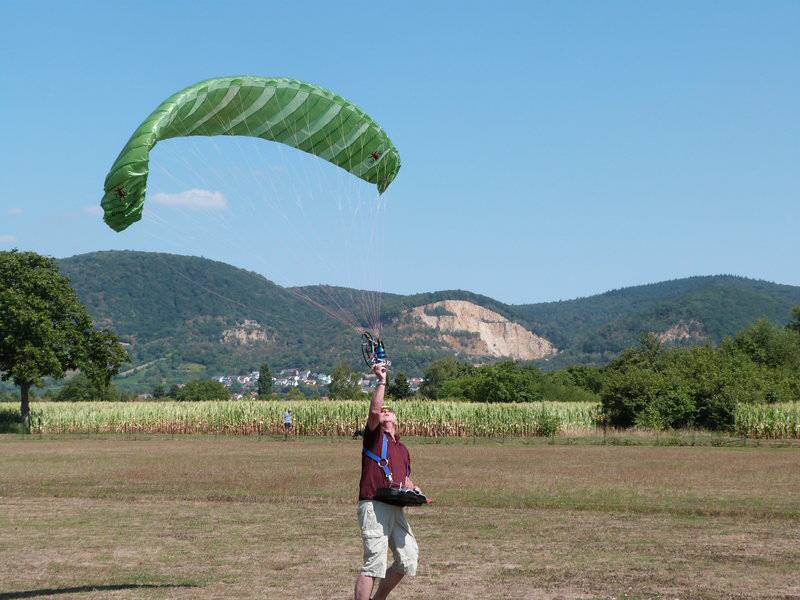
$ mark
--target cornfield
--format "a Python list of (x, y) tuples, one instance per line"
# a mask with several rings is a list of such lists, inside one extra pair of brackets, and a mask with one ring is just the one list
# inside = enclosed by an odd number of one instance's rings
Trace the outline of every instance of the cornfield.
[[(368, 403), (355, 401), (302, 401), (154, 402), (111, 403), (99, 402), (67, 403), (37, 402), (32, 405), (31, 431), (35, 433), (149, 433), (184, 434), (197, 433), (251, 435), (283, 433), (282, 412), (287, 407), (293, 411), (296, 434), (320, 436), (347, 436), (364, 427)], [(399, 420), (402, 434), (431, 437), (528, 437), (564, 434), (579, 435), (593, 432), (598, 428), (599, 404), (546, 402), (525, 404), (488, 404), (442, 401), (403, 401), (392, 404)], [(800, 403), (765, 405), (740, 404), (733, 433), (746, 438), (800, 439)], [(0, 403), (0, 424), (13, 422), (19, 416), (19, 405), (14, 403)]]
[(735, 433), (744, 437), (778, 439), (800, 439), (800, 402), (794, 403), (758, 405), (742, 404), (738, 405), (735, 427)]
[[(334, 436), (350, 435), (364, 427), (368, 407), (366, 402), (350, 401), (238, 401), (216, 402), (48, 403), (33, 403), (31, 415), (31, 431), (37, 433), (204, 433), (249, 435), (283, 433), (282, 412), (287, 407), (292, 410), (296, 433), (301, 435)], [(482, 404), (457, 402), (402, 401), (393, 404), (403, 435), (439, 437), (547, 436), (566, 431), (589, 430), (594, 428), (599, 406), (593, 403)], [(18, 413), (18, 404), (0, 404), (0, 421), (4, 411)]]

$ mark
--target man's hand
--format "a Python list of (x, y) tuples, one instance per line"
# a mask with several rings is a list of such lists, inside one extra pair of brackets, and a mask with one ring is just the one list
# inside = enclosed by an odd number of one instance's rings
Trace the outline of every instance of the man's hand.
[[(416, 492), (425, 495), (422, 491), (418, 486), (414, 485), (412, 489)], [(433, 502), (433, 498), (426, 496), (426, 503), (429, 504)]]
[(387, 369), (385, 364), (377, 364), (372, 366), (372, 370), (378, 379), (378, 383), (382, 383), (385, 384), (387, 379)]

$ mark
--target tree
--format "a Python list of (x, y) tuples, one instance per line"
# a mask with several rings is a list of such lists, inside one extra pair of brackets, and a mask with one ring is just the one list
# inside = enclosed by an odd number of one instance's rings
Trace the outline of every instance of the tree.
[(506, 361), (500, 363), (473, 368), (469, 373), (456, 378), (447, 380), (442, 383), (439, 392), (440, 397), (460, 398), (478, 402), (527, 402), (543, 400), (543, 385), (544, 379), (539, 370), (534, 366), (524, 366), (512, 361)]
[(41, 385), (45, 377), (62, 378), (67, 370), (80, 369), (93, 381), (107, 386), (127, 357), (114, 334), (106, 330), (95, 330), (87, 311), (79, 301), (68, 280), (59, 273), (55, 260), (35, 253), (14, 251), (0, 252), (0, 370), (0, 379), (13, 381), (20, 389), (20, 411), (24, 420), (28, 420), (30, 387)]
[(442, 391), (442, 387), (446, 381), (474, 373), (475, 368), (468, 364), (459, 362), (452, 358), (446, 358), (435, 361), (424, 371), (424, 380), (420, 390), (422, 395), (432, 399), (438, 399)]
[(94, 384), (101, 387), (108, 387), (114, 375), (118, 373), (121, 365), (129, 359), (128, 354), (121, 345), (117, 337), (110, 331), (106, 329), (89, 331), (84, 348), (85, 354), (84, 359), (80, 365), (81, 369)]
[(403, 372), (398, 371), (395, 377), (394, 382), (388, 386), (387, 393), (391, 396), (398, 399), (404, 399), (409, 397), (413, 394), (407, 378)]
[(333, 399), (341, 400), (352, 399), (360, 399), (363, 395), (358, 385), (358, 376), (347, 363), (339, 363), (334, 369), (331, 374), (331, 382), (328, 387), (329, 391), (329, 396)]
[(575, 365), (570, 365), (563, 369), (552, 373), (553, 379), (560, 383), (570, 386), (575, 386), (596, 394), (600, 393), (603, 386), (603, 377), (602, 370), (598, 367), (587, 365), (577, 364)]
[(736, 345), (750, 357), (756, 364), (770, 368), (787, 367), (795, 371), (800, 370), (800, 339), (798, 339), (798, 333), (791, 329), (781, 328), (767, 321), (762, 319), (736, 334), (735, 339)]
[(293, 386), (287, 394), (287, 400), (295, 401), (299, 401), (307, 399), (305, 395), (299, 386)]
[(265, 397), (270, 395), (272, 391), (272, 374), (268, 364), (265, 362), (261, 364), (259, 371), (259, 377), (257, 387), (257, 392), (259, 397)]
[(787, 328), (800, 334), (800, 305), (793, 307), (791, 312), (792, 316), (792, 319), (787, 326)]
[(228, 390), (224, 385), (217, 381), (213, 380), (195, 380), (189, 382), (178, 390), (176, 394), (176, 400), (181, 401), (219, 401), (228, 400), (230, 395)]
[(96, 382), (83, 373), (79, 373), (68, 381), (55, 398), (56, 401), (65, 402), (115, 401), (119, 399), (119, 395), (113, 384), (103, 385)]
[(168, 394), (163, 384), (159, 383), (160, 384), (156, 384), (152, 390), (151, 394), (154, 399), (163, 398)]

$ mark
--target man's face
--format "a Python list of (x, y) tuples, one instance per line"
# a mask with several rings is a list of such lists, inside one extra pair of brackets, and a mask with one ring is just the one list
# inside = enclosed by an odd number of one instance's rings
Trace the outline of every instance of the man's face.
[(393, 432), (396, 427), (397, 423), (397, 419), (394, 413), (390, 411), (385, 410), (381, 412), (380, 421), (381, 428), (385, 431), (391, 431)]

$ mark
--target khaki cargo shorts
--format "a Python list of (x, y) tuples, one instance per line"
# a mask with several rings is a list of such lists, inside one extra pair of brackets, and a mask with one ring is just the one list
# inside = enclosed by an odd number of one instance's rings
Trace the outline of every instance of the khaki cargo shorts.
[(364, 563), (360, 572), (371, 577), (384, 578), (387, 569), (388, 549), (391, 548), (394, 559), (391, 569), (413, 577), (416, 573), (418, 558), (418, 545), (407, 520), (404, 508), (375, 501), (360, 501), (358, 505), (358, 523), (361, 530), (364, 552)]

